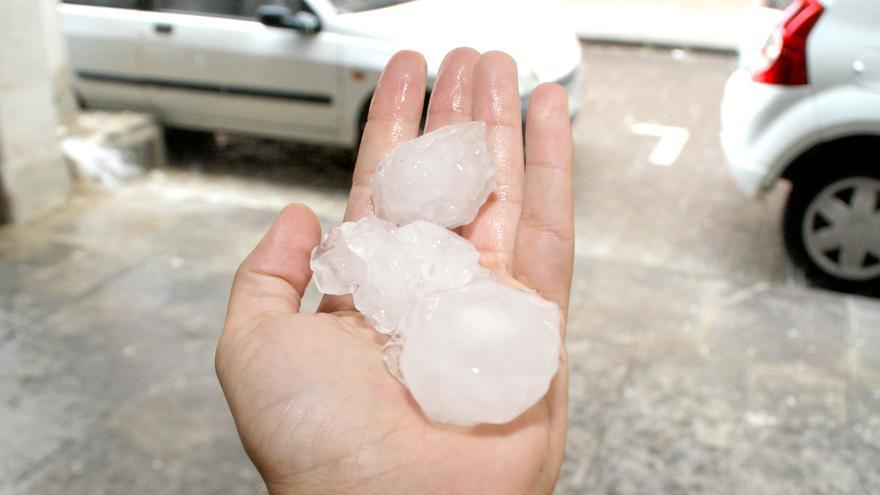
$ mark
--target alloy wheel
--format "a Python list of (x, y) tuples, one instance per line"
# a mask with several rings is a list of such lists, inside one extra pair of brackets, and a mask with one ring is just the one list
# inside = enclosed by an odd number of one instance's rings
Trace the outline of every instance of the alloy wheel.
[(825, 272), (838, 278), (851, 281), (866, 281), (880, 276), (880, 179), (869, 177), (849, 177), (832, 183), (820, 191), (809, 204), (802, 221), (802, 235), (807, 254)]

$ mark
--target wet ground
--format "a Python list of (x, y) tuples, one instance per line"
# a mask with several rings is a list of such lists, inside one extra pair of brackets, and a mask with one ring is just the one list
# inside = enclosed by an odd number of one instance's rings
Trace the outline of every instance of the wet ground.
[[(779, 223), (784, 187), (758, 202), (743, 198), (726, 173), (718, 145), (718, 105), (723, 81), (736, 62), (729, 56), (587, 45), (585, 53), (588, 75), (582, 113), (576, 121), (577, 257), (568, 346), (572, 365), (569, 451), (557, 493), (872, 493), (880, 484), (880, 301), (808, 288), (784, 258)], [(220, 135), (217, 145), (173, 150), (173, 164), (113, 192), (84, 187), (62, 211), (28, 225), (0, 229), (0, 469), (0, 494), (188, 493), (253, 493), (262, 490), (259, 478), (243, 453), (213, 372), (213, 347), (222, 323), (228, 286), (234, 269), (284, 204), (297, 200), (311, 205), (326, 225), (337, 223), (344, 207), (351, 159), (346, 151)], [(655, 153), (660, 137), (682, 136), (687, 131), (687, 144), (667, 165)], [(317, 295), (310, 291), (306, 307), (314, 307)]]

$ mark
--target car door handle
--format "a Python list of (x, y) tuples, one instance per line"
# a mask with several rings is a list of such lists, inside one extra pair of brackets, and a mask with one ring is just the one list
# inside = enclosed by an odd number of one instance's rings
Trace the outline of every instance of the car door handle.
[(164, 34), (168, 34), (172, 33), (174, 28), (172, 24), (166, 23), (155, 23), (154, 26), (154, 30), (158, 33)]

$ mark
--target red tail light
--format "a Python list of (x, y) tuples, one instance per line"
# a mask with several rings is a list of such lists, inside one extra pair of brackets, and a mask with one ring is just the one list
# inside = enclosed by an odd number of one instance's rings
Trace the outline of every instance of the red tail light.
[(807, 60), (807, 42), (809, 34), (816, 24), (824, 9), (818, 0), (795, 0), (786, 11), (783, 20), (770, 36), (762, 50), (762, 54), (766, 60), (767, 65), (752, 76), (756, 82), (781, 85), (808, 85)]

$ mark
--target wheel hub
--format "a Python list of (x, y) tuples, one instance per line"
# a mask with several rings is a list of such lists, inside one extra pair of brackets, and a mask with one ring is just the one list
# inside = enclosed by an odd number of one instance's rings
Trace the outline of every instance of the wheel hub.
[(803, 219), (802, 233), (807, 254), (823, 270), (830, 275), (850, 281), (866, 281), (880, 276), (880, 179), (869, 177), (850, 177), (832, 183), (819, 192), (809, 205)]
[(865, 219), (857, 219), (853, 224), (852, 228), (856, 234), (861, 237), (868, 237), (870, 234), (870, 226), (869, 222)]

